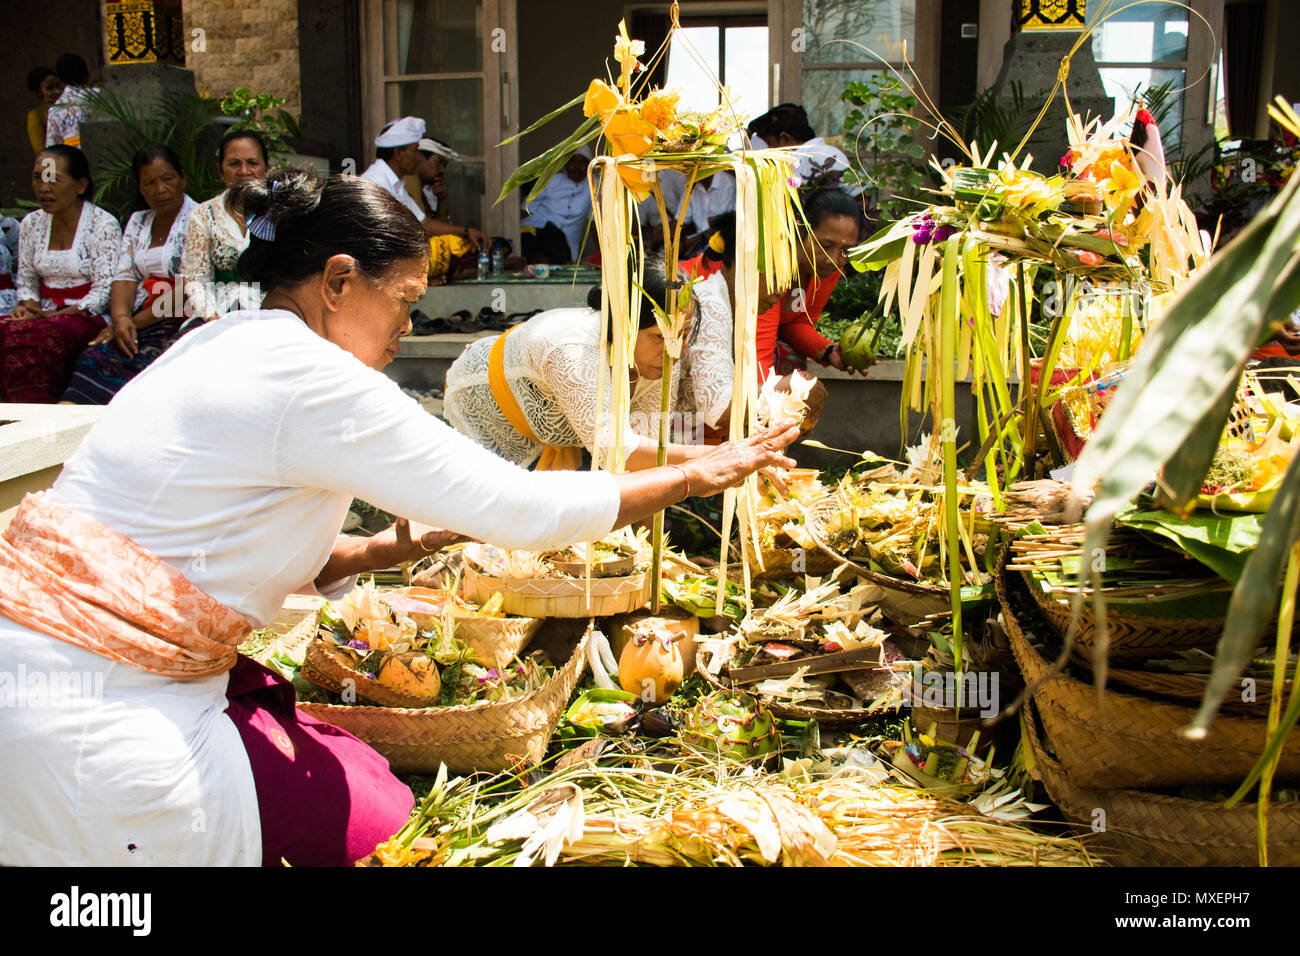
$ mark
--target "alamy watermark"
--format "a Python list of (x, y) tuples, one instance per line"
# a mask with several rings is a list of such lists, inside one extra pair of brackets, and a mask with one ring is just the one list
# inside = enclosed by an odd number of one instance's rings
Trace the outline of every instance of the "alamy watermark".
[(29, 669), (26, 664), (19, 664), (16, 672), (0, 671), (0, 708), (42, 708), (75, 707), (102, 700), (103, 693), (104, 673), (99, 671), (47, 670)]

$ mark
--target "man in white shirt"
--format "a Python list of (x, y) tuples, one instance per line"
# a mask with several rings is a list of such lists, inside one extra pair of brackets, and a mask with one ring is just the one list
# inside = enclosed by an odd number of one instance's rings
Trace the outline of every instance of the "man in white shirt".
[(571, 156), (561, 174), (553, 176), (541, 193), (524, 207), (521, 225), (525, 238), (524, 256), (530, 261), (558, 259), (558, 241), (548, 241), (546, 236), (548, 224), (561, 231), (568, 248), (568, 261), (576, 260), (581, 252), (583, 236), (592, 212), (591, 196), (587, 180), (587, 170), (592, 157), (591, 148), (585, 145)]
[(836, 185), (853, 195), (861, 194), (862, 189), (845, 153), (814, 133), (803, 107), (793, 103), (783, 103), (751, 121), (747, 127), (751, 148), (789, 148), (801, 156), (792, 173), (801, 185), (814, 184), (829, 177), (825, 185)]
[[(733, 173), (725, 172), (711, 175), (694, 183), (686, 210), (687, 218), (683, 238), (695, 237), (707, 232), (716, 218), (735, 209), (736, 184)], [(675, 230), (677, 220), (681, 217), (686, 185), (686, 174), (673, 170), (666, 170), (658, 174), (665, 205), (670, 217), (669, 228)], [(662, 224), (656, 199), (652, 196), (637, 206), (644, 225), (655, 231)], [(662, 239), (662, 232), (653, 233)]]
[(406, 189), (404, 177), (417, 174), (423, 158), (420, 151), (421, 142), (433, 143), (425, 138), (426, 125), (422, 118), (407, 116), (386, 124), (375, 139), (377, 158), (360, 176), (385, 189), (406, 206), (421, 224), (426, 236), (430, 238), (430, 277), (446, 276), (457, 258), (487, 247), (487, 240), (483, 233), (471, 227), (455, 225), (446, 220), (427, 215)]

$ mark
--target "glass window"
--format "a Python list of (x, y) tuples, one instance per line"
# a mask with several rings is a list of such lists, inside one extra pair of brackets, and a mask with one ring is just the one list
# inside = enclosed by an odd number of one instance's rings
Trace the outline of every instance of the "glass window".
[(484, 155), (482, 106), (483, 98), (483, 80), (474, 78), (407, 81), (392, 84), (398, 91), (397, 115), (423, 117), (430, 135), (447, 142), (460, 153), (467, 156), (480, 156)]
[[(871, 77), (883, 71), (858, 68), (854, 69), (828, 69), (804, 70), (802, 77), (802, 102), (815, 135), (824, 138), (833, 138), (842, 135), (845, 116), (855, 108), (841, 100), (841, 95), (852, 81), (869, 82)], [(841, 148), (848, 150), (850, 145), (841, 142)]]
[(1145, 95), (1151, 88), (1170, 84), (1167, 99), (1169, 108), (1160, 119), (1161, 137), (1165, 147), (1177, 145), (1183, 117), (1183, 96), (1182, 89), (1185, 84), (1185, 70), (1148, 67), (1112, 67), (1100, 66), (1100, 73), (1106, 94), (1115, 99), (1116, 111), (1123, 111), (1131, 105), (1139, 91)]
[(718, 106), (717, 78), (731, 90), (742, 125), (769, 108), (768, 87), (768, 30), (766, 26), (729, 24), (721, 22), (711, 25), (688, 25), (683, 27), (681, 37), (670, 47), (666, 86), (682, 90), (681, 109), (708, 111)]
[(910, 57), (915, 46), (915, 0), (803, 0), (803, 26), (806, 31), (804, 57), (810, 63), (859, 63), (874, 60), (864, 47), (890, 62), (901, 62), (903, 42), (907, 44)]
[[(1189, 16), (1187, 10), (1172, 3), (1145, 2), (1129, 4), (1106, 17), (1095, 31), (1092, 38), (1094, 57), (1100, 63), (1183, 62), (1187, 55)], [(1086, 20), (1091, 27), (1100, 20), (1101, 8), (1097, 3), (1089, 7)]]

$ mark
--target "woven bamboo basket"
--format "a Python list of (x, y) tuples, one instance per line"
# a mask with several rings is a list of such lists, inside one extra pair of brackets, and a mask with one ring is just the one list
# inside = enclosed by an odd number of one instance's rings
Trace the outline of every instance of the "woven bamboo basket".
[[(1177, 615), (1172, 609), (1180, 597), (1155, 598), (1144, 606), (1142, 614), (1127, 613), (1114, 603), (1108, 602), (1106, 612), (1108, 639), (1108, 659), (1119, 661), (1141, 659), (1165, 655), (1184, 649), (1214, 649), (1226, 623), (1222, 617), (1192, 618)], [(1057, 597), (1042, 590), (1027, 572), (1020, 572), (1032, 597), (1050, 626), (1063, 638), (1068, 633), (1071, 616), (1071, 600), (1067, 597)], [(1097, 631), (1095, 615), (1090, 601), (1084, 600), (1072, 654), (1080, 663), (1091, 665), (1096, 644)], [(1172, 608), (1168, 614), (1161, 614), (1161, 604)]]
[[(1206, 738), (1195, 742), (1181, 735), (1193, 719), (1196, 708), (1108, 689), (1100, 701), (1094, 686), (1061, 673), (1039, 684), (1051, 665), (1029, 642), (1008, 599), (1009, 578), (1003, 561), (996, 579), (1003, 621), (1014, 655), (1028, 686), (1037, 685), (1033, 695), (1047, 734), (1055, 746), (1059, 761), (1077, 785), (1092, 788), (1133, 788), (1179, 786), (1190, 784), (1236, 785), (1244, 778), (1266, 746), (1267, 724), (1265, 720), (1220, 714)], [(1284, 748), (1277, 772), (1279, 779), (1300, 777), (1300, 755), (1295, 748)], [(1266, 716), (1266, 709), (1259, 706), (1259, 718)]]
[[(1258, 865), (1257, 805), (1241, 803), (1230, 810), (1215, 802), (1190, 800), (1131, 789), (1104, 790), (1081, 787), (1058, 759), (1048, 753), (1033, 702), (1025, 703), (1022, 726), (1035, 763), (1032, 771), (1068, 820), (1096, 829), (1087, 847), (1112, 864), (1138, 866), (1254, 866)], [(1300, 804), (1271, 804), (1268, 815), (1269, 861), (1271, 865), (1300, 866)]]
[(463, 588), (467, 598), (483, 603), (497, 592), (502, 595), (502, 607), (507, 613), (536, 618), (574, 618), (603, 617), (630, 612), (646, 605), (652, 596), (652, 582), (648, 573), (640, 573), (627, 576), (591, 579), (589, 600), (586, 580), (577, 578), (505, 578), (488, 575), (466, 562)]
[[(567, 659), (544, 686), (520, 699), (498, 703), (484, 702), (470, 705), (411, 709), (386, 707), (352, 706), (299, 702), (299, 710), (351, 733), (387, 757), (393, 772), (434, 773), (443, 762), (452, 773), (499, 772), (534, 763), (542, 758), (585, 665), (588, 636), (584, 635)], [(298, 660), (316, 632), (316, 618), (310, 617), (268, 648), (267, 655), (283, 650)]]
[[(1107, 672), (1109, 681), (1118, 686), (1143, 694), (1151, 694), (1183, 702), (1191, 706), (1198, 706), (1204, 695), (1208, 682), (1208, 675), (1171, 673), (1129, 669), (1112, 669)], [(1223, 711), (1258, 717), (1271, 703), (1273, 681), (1260, 677), (1254, 684), (1255, 700), (1245, 701), (1238, 696), (1229, 695), (1222, 705)]]
[[(754, 564), (753, 580), (767, 580), (796, 577), (806, 574), (815, 576), (824, 575), (834, 570), (838, 566), (839, 562), (821, 549), (813, 551), (796, 548), (771, 548), (763, 551), (761, 556), (763, 568), (760, 572)], [(801, 570), (795, 570), (795, 564), (801, 564)]]

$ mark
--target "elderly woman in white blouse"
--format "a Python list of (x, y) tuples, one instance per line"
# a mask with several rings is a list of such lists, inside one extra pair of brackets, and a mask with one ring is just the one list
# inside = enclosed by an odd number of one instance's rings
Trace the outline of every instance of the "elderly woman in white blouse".
[(105, 318), (122, 230), (113, 216), (88, 200), (93, 191), (87, 157), (76, 147), (52, 145), (36, 155), (31, 184), (40, 207), (22, 219), (15, 309), (6, 317), (0, 317), (0, 402), (49, 403), (57, 402), (67, 384), (78, 354), (106, 325)]
[[(231, 196), (254, 237), (240, 262), (240, 275), (268, 292), (260, 310), (230, 314), (191, 333), (118, 393), (47, 493), (28, 496), (0, 538), (0, 672), (73, 674), (84, 678), (57, 707), (0, 707), (0, 864), (348, 864), (369, 852), (407, 820), (414, 799), (378, 754), (344, 732), (297, 713), (288, 683), (235, 652), (252, 627), (269, 625), (288, 594), (306, 588), (334, 598), (349, 592), (358, 573), (418, 557), (465, 535), (513, 548), (541, 549), (597, 538), (691, 495), (713, 495), (761, 468), (793, 464), (782, 452), (799, 434), (793, 423), (721, 446), (682, 465), (617, 475), (597, 472), (530, 474), (469, 441), (424, 411), (379, 370), (392, 361), (427, 282), (428, 247), (420, 225), (390, 193), (360, 177), (321, 179), (311, 170), (284, 170), (238, 187)], [(370, 539), (341, 538), (339, 530), (354, 496), (409, 519)]]
[(247, 228), (240, 214), (229, 209), (226, 201), (232, 188), (245, 181), (265, 178), (269, 171), (267, 147), (261, 135), (251, 130), (231, 130), (224, 135), (218, 147), (218, 171), (227, 190), (200, 204), (191, 217), (185, 239), (182, 272), (186, 278), (186, 303), (188, 313), (203, 320), (212, 320), (229, 311), (259, 305), (237, 281), (236, 262), (249, 243)]
[(166, 145), (152, 144), (139, 149), (133, 158), (132, 171), (140, 197), (146, 208), (132, 214), (124, 231), (110, 295), (111, 324), (81, 354), (62, 401), (80, 404), (107, 404), (120, 388), (175, 343), (187, 328), (183, 294), (176, 287), (188, 222), (197, 205), (186, 193), (186, 177), (178, 155)]

